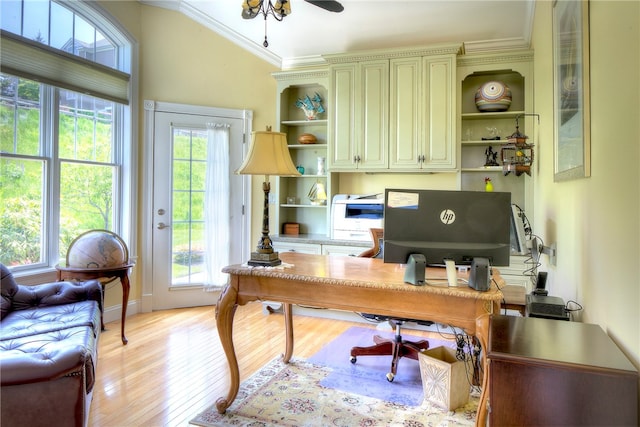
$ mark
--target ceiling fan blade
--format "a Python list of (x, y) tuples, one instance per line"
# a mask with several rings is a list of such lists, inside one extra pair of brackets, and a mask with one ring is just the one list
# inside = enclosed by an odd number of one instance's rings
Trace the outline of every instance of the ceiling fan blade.
[(333, 12), (342, 12), (344, 9), (343, 5), (337, 1), (333, 0), (304, 0), (307, 2), (328, 11)]

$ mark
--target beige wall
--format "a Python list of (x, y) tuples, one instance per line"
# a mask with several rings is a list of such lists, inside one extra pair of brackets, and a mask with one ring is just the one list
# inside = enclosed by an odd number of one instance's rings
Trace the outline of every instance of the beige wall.
[(535, 179), (535, 215), (534, 232), (542, 237), (547, 245), (557, 241), (558, 251), (557, 266), (548, 266), (548, 258), (543, 257), (549, 276), (550, 294), (579, 302), (584, 308), (581, 318), (583, 322), (599, 324), (629, 357), (636, 367), (640, 367), (640, 179), (639, 169), (640, 151), (640, 1), (594, 1), (590, 2), (591, 68), (591, 178), (553, 183), (553, 71), (551, 30), (552, 26), (552, 2), (536, 1), (533, 44), (535, 52), (534, 109), (540, 116), (539, 139), (536, 143), (538, 164)]
[[(179, 13), (157, 7), (145, 6), (133, 1), (100, 1), (101, 6), (114, 16), (138, 41), (139, 49), (139, 136), (139, 153), (142, 153), (144, 121), (143, 100), (150, 100), (215, 107), (253, 110), (253, 130), (260, 130), (275, 123), (275, 101), (276, 83), (270, 74), (278, 69), (258, 58), (210, 30)], [(261, 228), (261, 210), (263, 199), (260, 180), (254, 180), (252, 204), (254, 208), (252, 219), (252, 236), (259, 236)], [(141, 298), (142, 287), (139, 282), (141, 266), (151, 249), (139, 246), (137, 251), (139, 260), (132, 279), (131, 301)], [(122, 298), (117, 288), (107, 294), (106, 307), (119, 304)], [(140, 195), (145, 194), (149, 187), (142, 174), (145, 159), (139, 158)], [(146, 214), (138, 205), (140, 217)]]

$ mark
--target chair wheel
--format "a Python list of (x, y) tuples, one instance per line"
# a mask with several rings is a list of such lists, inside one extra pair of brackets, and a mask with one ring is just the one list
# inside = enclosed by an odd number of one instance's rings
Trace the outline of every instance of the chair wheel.
[(393, 382), (393, 381), (395, 377), (395, 376), (392, 372), (386, 374), (386, 379), (387, 377), (388, 382)]
[(357, 360), (356, 356), (351, 356), (350, 358), (350, 362), (353, 364), (355, 364)]

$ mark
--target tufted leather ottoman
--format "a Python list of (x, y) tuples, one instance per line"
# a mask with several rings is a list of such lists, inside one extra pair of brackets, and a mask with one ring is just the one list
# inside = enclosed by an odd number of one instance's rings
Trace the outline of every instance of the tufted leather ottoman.
[(97, 347), (101, 324), (102, 289), (98, 281), (78, 282), (56, 282), (34, 286), (17, 285), (7, 267), (0, 264), (2, 271), (0, 338), (1, 424), (9, 426), (81, 426), (86, 425), (95, 379), (95, 366), (97, 362)]

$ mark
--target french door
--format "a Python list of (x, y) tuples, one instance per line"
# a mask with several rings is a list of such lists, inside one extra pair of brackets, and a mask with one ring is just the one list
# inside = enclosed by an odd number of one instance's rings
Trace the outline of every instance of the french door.
[(211, 124), (229, 126), (230, 233), (229, 258), (232, 264), (241, 263), (248, 253), (247, 246), (248, 222), (244, 213), (247, 195), (245, 177), (233, 174), (243, 160), (243, 140), (246, 123), (244, 119), (212, 114), (196, 114), (192, 112), (156, 111), (154, 115), (153, 134), (153, 186), (152, 207), (153, 211), (152, 232), (152, 310), (215, 304), (219, 293), (205, 291), (205, 263), (204, 259), (205, 239), (205, 210), (204, 203), (208, 145), (207, 126)]

